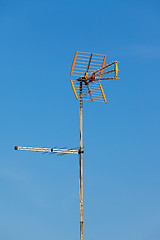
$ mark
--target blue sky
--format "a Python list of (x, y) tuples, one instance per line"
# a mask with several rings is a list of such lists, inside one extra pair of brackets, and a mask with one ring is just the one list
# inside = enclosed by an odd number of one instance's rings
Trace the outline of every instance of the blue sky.
[(160, 4), (158, 0), (148, 1), (72, 1), (35, 1), (8, 1), (0, 0), (0, 77), (1, 81), (0, 96), (1, 121), (0, 128), (0, 187), (1, 191), (0, 200), (0, 239), (9, 240), (79, 239), (79, 173), (78, 158), (70, 155), (60, 157), (39, 153), (14, 151), (13, 146), (62, 147), (79, 147), (79, 113), (78, 102), (74, 97), (70, 84), (70, 70), (75, 50), (107, 54), (107, 63), (118, 59), (120, 71), (120, 80), (103, 82), (103, 87), (109, 103), (105, 104), (84, 102), (84, 240), (108, 239), (113, 240), (160, 240), (160, 234), (159, 226), (160, 220), (160, 152), (159, 148), (160, 138), (159, 114), (160, 104), (159, 97), (160, 33), (159, 29), (160, 19)]

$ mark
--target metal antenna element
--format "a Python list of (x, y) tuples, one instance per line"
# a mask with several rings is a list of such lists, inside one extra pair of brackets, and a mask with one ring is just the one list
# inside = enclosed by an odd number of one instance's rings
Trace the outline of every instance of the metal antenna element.
[(101, 102), (107, 102), (102, 86), (100, 82), (100, 81), (104, 80), (108, 80), (117, 79), (118, 77), (118, 62), (116, 61), (113, 62), (105, 65), (106, 59), (106, 55), (92, 53), (80, 52), (76, 51), (71, 69), (71, 71), (70, 75), (74, 78), (70, 80), (76, 99), (80, 100), (81, 97), (83, 100)]
[(79, 154), (80, 178), (80, 240), (83, 240), (83, 152), (84, 154), (83, 147), (83, 119), (82, 114), (83, 100), (101, 102), (107, 102), (102, 86), (100, 81), (105, 80), (110, 80), (118, 78), (118, 62), (116, 61), (105, 65), (106, 59), (106, 55), (92, 53), (84, 52), (80, 52), (76, 51), (71, 68), (70, 76), (73, 76), (73, 80), (70, 80), (72, 87), (74, 93), (77, 100), (79, 100), (80, 122), (80, 144), (79, 151), (73, 148), (69, 149), (63, 148), (57, 149), (59, 148), (48, 148), (26, 147), (21, 147), (15, 146), (14, 149), (16, 150), (20, 150), (33, 151), (60, 155), (67, 154)]
[(21, 147), (15, 146), (14, 148), (15, 150), (19, 150), (34, 151), (38, 152), (51, 153), (59, 153), (66, 154), (70, 153), (75, 154), (79, 154), (79, 150), (67, 149), (62, 149), (64, 148), (59, 149), (55, 148), (57, 149), (51, 148), (45, 148), (29, 147)]

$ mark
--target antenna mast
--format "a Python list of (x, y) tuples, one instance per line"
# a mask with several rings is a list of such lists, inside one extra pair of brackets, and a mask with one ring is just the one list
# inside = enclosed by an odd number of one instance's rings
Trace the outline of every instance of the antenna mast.
[(83, 240), (83, 125), (82, 108), (83, 107), (82, 100), (82, 82), (80, 82), (80, 99), (79, 103), (80, 115), (80, 147), (79, 151), (80, 159), (79, 157), (80, 173), (80, 240)]

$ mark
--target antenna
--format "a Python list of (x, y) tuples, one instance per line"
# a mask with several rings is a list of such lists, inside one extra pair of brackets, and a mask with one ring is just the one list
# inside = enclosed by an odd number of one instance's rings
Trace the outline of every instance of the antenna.
[(83, 100), (90, 101), (103, 102), (107, 103), (107, 102), (102, 86), (100, 82), (104, 80), (110, 80), (118, 78), (118, 62), (116, 61), (105, 65), (106, 59), (106, 55), (93, 53), (83, 52), (76, 51), (71, 68), (70, 74), (73, 78), (73, 81), (71, 78), (71, 85), (76, 98), (79, 102), (80, 120), (80, 145), (79, 150), (73, 148), (69, 149), (63, 148), (57, 149), (59, 148), (48, 148), (26, 147), (21, 147), (15, 146), (14, 149), (17, 150), (21, 150), (41, 152), (53, 154), (57, 153), (61, 155), (66, 154), (79, 154), (80, 180), (80, 236), (80, 240), (83, 240), (83, 152), (84, 154), (83, 147), (83, 117), (82, 112), (83, 104)]

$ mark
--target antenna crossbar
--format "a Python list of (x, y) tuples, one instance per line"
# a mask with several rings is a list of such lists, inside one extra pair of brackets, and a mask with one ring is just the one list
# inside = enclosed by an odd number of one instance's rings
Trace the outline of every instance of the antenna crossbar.
[(79, 150), (69, 149), (62, 149), (64, 148), (59, 149), (55, 148), (46, 148), (30, 147), (25, 147), (15, 146), (14, 149), (16, 150), (20, 150), (33, 151), (38, 152), (53, 153), (57, 153), (68, 154), (70, 153), (75, 154), (79, 154)]

